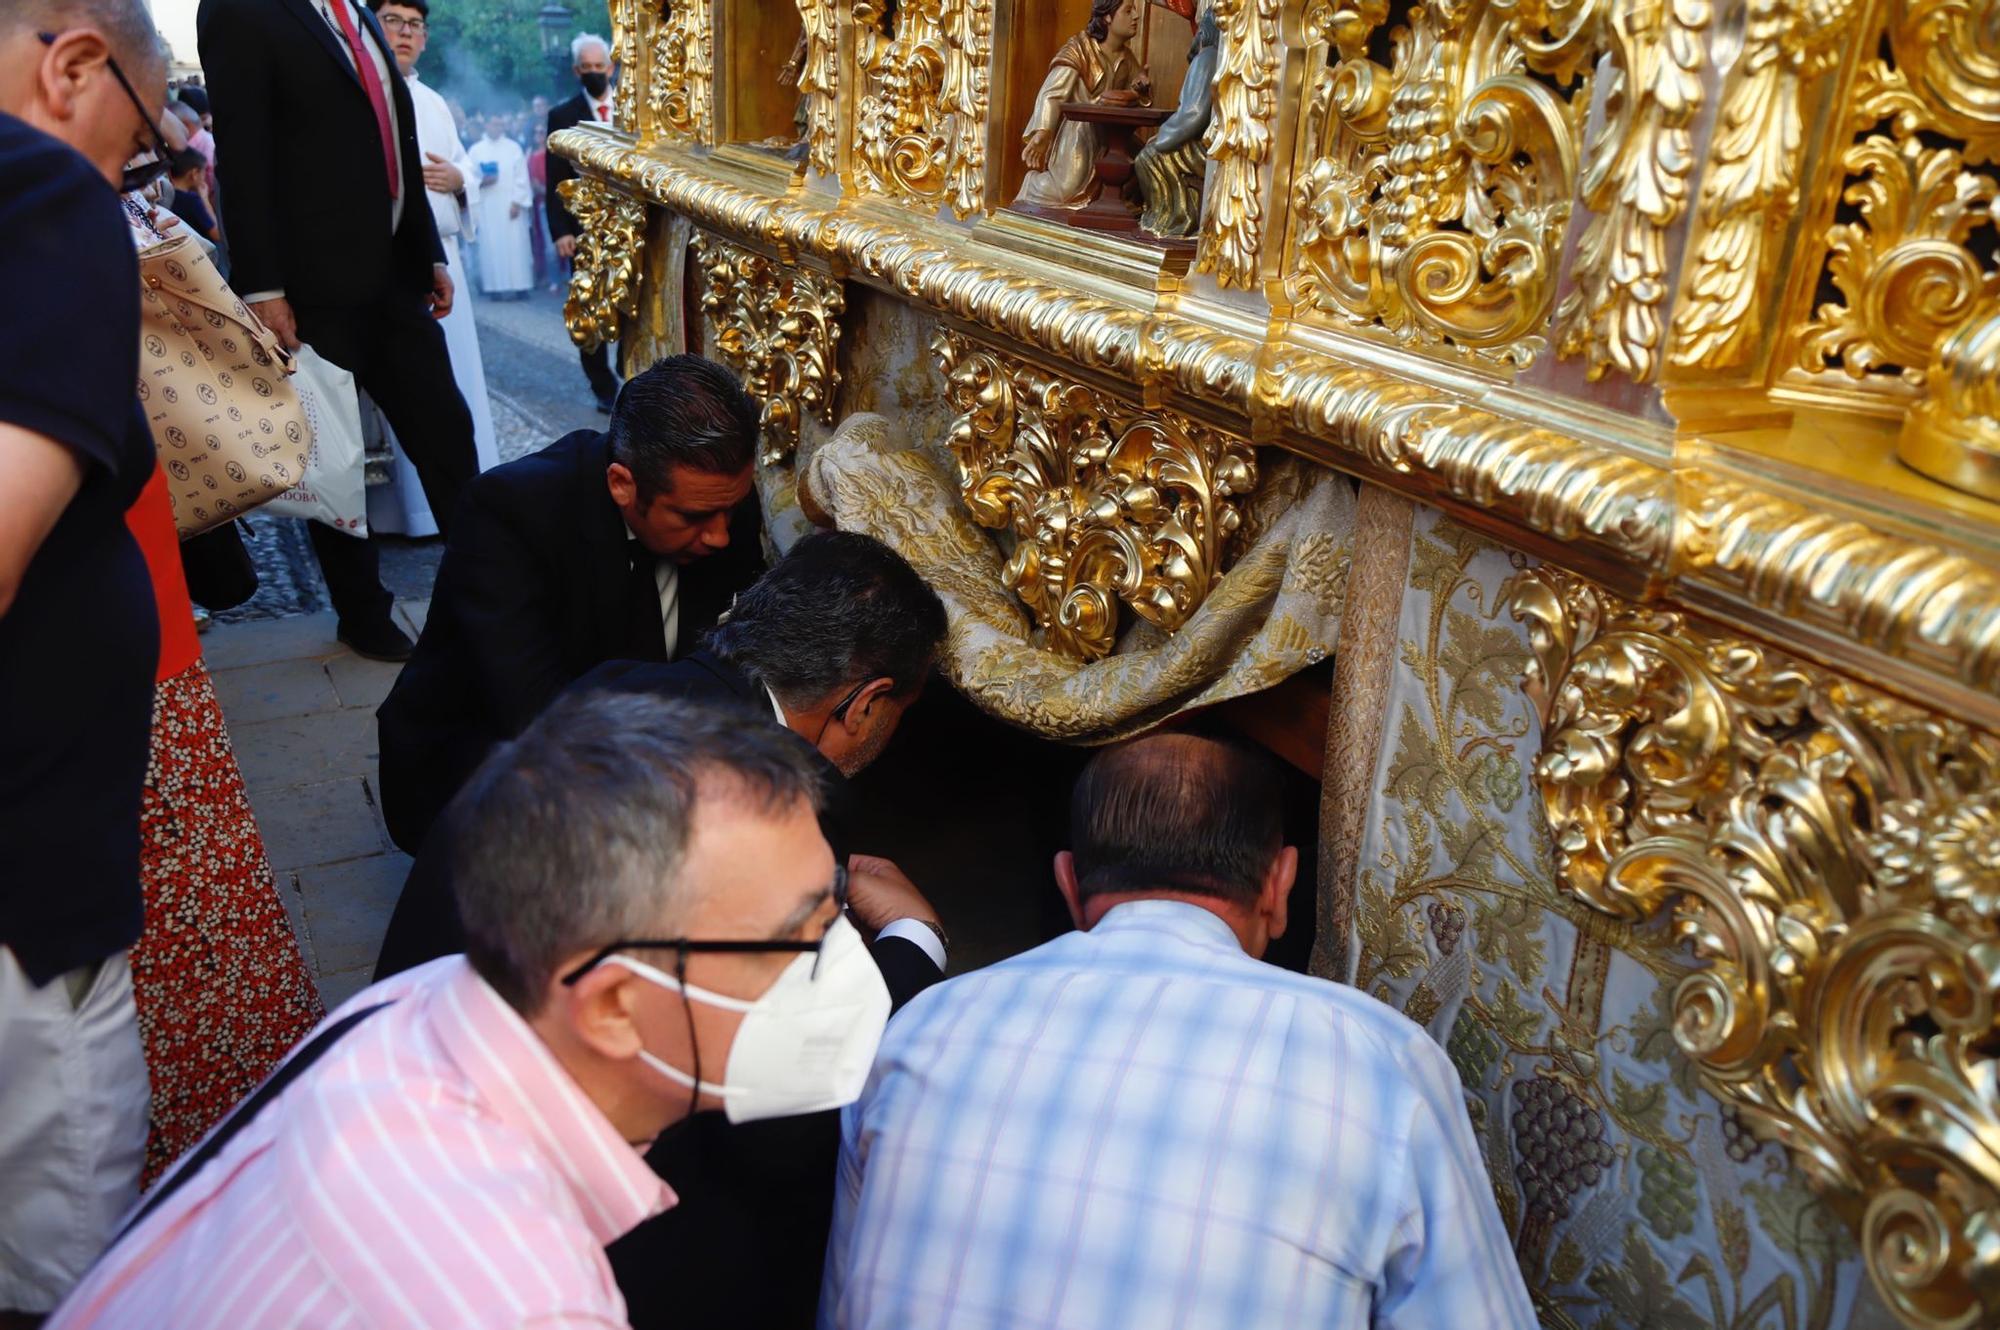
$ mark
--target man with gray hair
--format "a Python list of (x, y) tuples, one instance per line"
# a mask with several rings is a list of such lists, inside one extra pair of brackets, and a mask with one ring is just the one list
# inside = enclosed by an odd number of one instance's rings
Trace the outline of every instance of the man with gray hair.
[[(545, 124), (549, 135), (582, 123), (610, 124), (612, 113), (610, 97), (611, 64), (608, 43), (596, 34), (582, 33), (570, 43), (574, 72), (580, 85), (579, 92), (549, 110)], [(568, 262), (574, 258), (580, 226), (560, 196), (559, 184), (576, 176), (575, 166), (559, 153), (549, 151), (546, 162), (546, 206), (550, 237), (560, 258)], [(581, 363), (601, 413), (609, 414), (619, 382), (611, 367), (607, 346), (601, 345), (594, 350), (580, 352)]]
[[(84, 1271), (138, 1192), (149, 1096), (126, 955), (141, 930), (140, 807), (159, 629), (151, 581), (124, 515), (158, 468), (135, 393), (140, 357), (139, 274), (117, 191), (156, 182), (167, 166), (157, 124), (165, 94), (164, 52), (139, 0), (13, 0), (0, 8), (0, 216), (19, 313), (0, 324), (0, 866), (0, 1327), (45, 1315)], [(142, 169), (126, 165), (142, 154), (158, 154)]]
[(1354, 988), (1282, 970), (1258, 959), (1285, 928), (1298, 851), (1284, 845), (1279, 780), (1267, 756), (1231, 741), (1167, 732), (1101, 751), (1080, 775), (1071, 803), (1071, 850), (1056, 855), (1053, 872), (1078, 931), (925, 992), (897, 1017), (861, 1099), (847, 1112), (819, 1323), (823, 1330), (902, 1328), (1316, 1327), (1322, 1330), (1534, 1330), (1536, 1322), (1449, 1057), (1408, 1018)]
[(720, 1109), (738, 1123), (841, 1106), (858, 1092), (889, 1012), (889, 996), (844, 908), (847, 880), (818, 829), (821, 784), (812, 755), (780, 729), (683, 702), (586, 694), (563, 700), (484, 763), (447, 815), (468, 950), (363, 990), (332, 1016), (286, 1065), (152, 1192), (127, 1229), (55, 1317), (49, 1330), (146, 1325), (215, 1330), (322, 1324), (440, 1326), (627, 1325), (603, 1246), (676, 1200), (640, 1154), (665, 1127), (698, 1111)]

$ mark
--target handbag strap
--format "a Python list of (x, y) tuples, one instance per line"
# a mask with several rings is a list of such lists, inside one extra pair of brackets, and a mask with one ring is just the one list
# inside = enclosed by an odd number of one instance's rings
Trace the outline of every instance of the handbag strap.
[(153, 1212), (216, 1157), (228, 1143), (299, 1076), (363, 1020), (393, 1003), (385, 1001), (362, 1008), (323, 1028), (231, 1112), (220, 1124), (151, 1191), (112, 1241), (112, 1247), (139, 1226)]
[[(164, 291), (241, 326), (258, 346), (287, 374), (292, 373), (292, 357), (278, 338), (230, 288), (192, 235), (178, 235), (138, 251), (143, 285), (157, 294)], [(182, 275), (176, 276), (173, 268), (179, 267)]]

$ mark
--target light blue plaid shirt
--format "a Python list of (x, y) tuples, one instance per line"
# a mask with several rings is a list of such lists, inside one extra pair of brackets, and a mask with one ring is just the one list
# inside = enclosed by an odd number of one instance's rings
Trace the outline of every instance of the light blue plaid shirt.
[(924, 992), (890, 1024), (865, 1092), (843, 1115), (843, 1149), (819, 1322), (823, 1330), (959, 1330), (974, 1327), (1164, 1330), (1374, 1326), (1430, 1330), (1533, 1330), (1535, 1319), (1468, 1122), (1458, 1078), (1442, 1050), (1409, 1020), (1358, 991), (1251, 960), (1221, 918), (1190, 903), (1143, 901), (1115, 906), (1096, 926)]

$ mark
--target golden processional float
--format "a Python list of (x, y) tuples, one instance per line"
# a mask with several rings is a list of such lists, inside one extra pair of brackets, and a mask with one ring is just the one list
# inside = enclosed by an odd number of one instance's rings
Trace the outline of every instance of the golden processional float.
[(1967, 1327), (2000, 1322), (2000, 0), (1200, 0), (612, 0), (616, 125), (568, 130), (551, 143), (582, 169), (569, 203), (586, 227), (567, 312), (579, 343), (619, 337), (627, 366), (690, 347), (731, 364), (766, 407), (759, 490), (779, 544), (814, 522), (870, 532), (901, 550), (949, 604), (949, 678), (986, 712), (1055, 741), (1098, 743), (1216, 704), (1322, 781), (1315, 968), (1393, 1003), (1451, 1050), (1523, 1270), (1546, 1327)]

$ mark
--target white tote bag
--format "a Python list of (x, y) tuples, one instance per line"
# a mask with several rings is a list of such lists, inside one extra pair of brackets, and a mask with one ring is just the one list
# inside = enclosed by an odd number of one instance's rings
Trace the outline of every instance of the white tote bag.
[(295, 354), (297, 370), (292, 379), (312, 428), (313, 438), (301, 483), (264, 505), (268, 512), (318, 521), (357, 538), (367, 536), (364, 445), (354, 376), (303, 345)]

